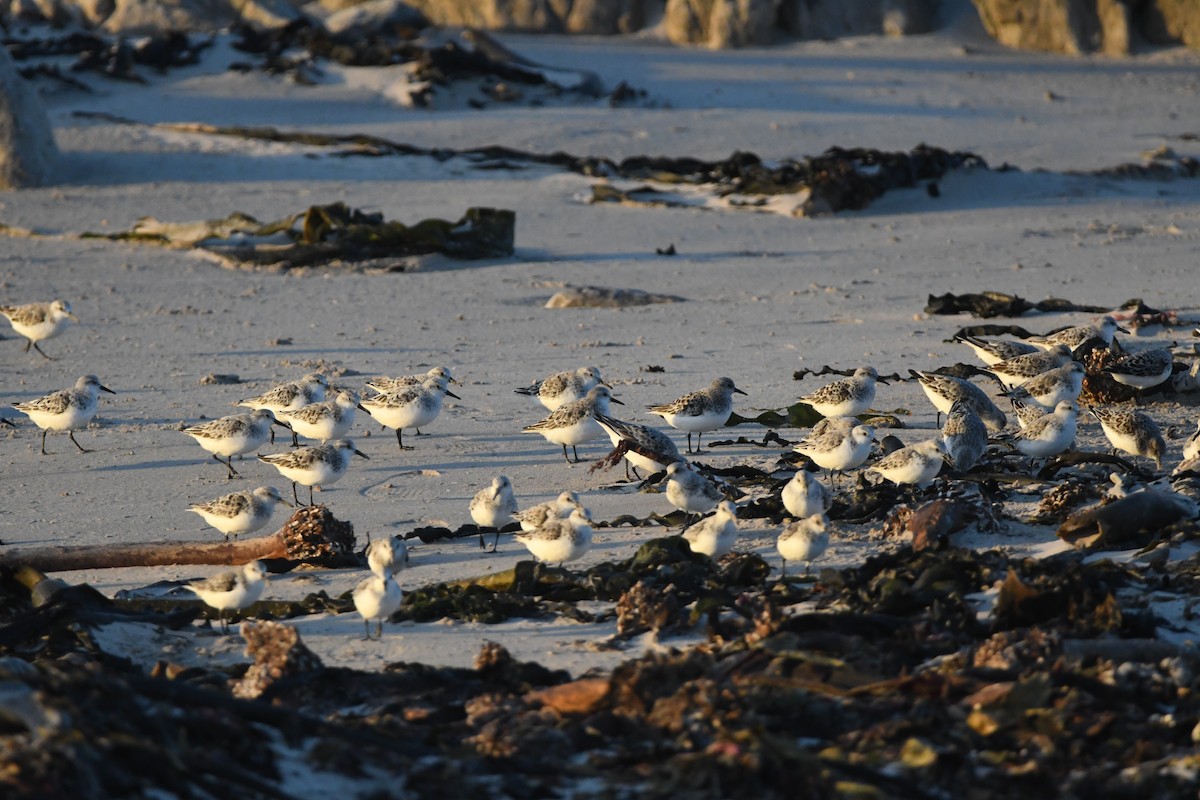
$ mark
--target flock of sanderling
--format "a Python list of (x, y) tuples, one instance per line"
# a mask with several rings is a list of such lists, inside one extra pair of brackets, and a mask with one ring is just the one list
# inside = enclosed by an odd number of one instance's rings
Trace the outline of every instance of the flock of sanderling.
[[(1108, 315), (1097, 322), (1022, 341), (962, 338), (1001, 386), (1018, 419), (1015, 430), (987, 392), (971, 381), (935, 372), (910, 371), (945, 422), (937, 437), (893, 449), (867, 465), (875, 446), (875, 430), (858, 419), (871, 410), (880, 378), (870, 365), (798, 398), (824, 417), (794, 449), (828, 474), (830, 486), (803, 467), (782, 488), (780, 500), (793, 521), (785, 525), (776, 542), (786, 572), (787, 561), (811, 564), (828, 548), (833, 476), (865, 466), (866, 473), (900, 486), (929, 487), (947, 466), (964, 473), (984, 459), (990, 435), (1030, 458), (1052, 458), (1073, 446), (1085, 369), (1073, 356), (1084, 347), (1115, 347), (1114, 334), (1126, 331)], [(234, 477), (233, 457), (249, 455), (274, 438), (274, 426), (291, 429), (292, 449), (257, 457), (292, 482), (294, 503), (300, 505), (298, 485), (321, 488), (343, 478), (354, 455), (366, 457), (347, 437), (359, 409), (396, 434), (398, 447), (404, 451), (403, 430), (425, 427), (437, 418), (455, 380), (448, 368), (436, 367), (423, 374), (370, 380), (361, 393), (331, 386), (323, 374), (310, 374), (238, 403), (251, 410), (182, 428)], [(578, 445), (607, 437), (630, 471), (666, 472), (664, 498), (688, 518), (681, 534), (692, 550), (717, 559), (730, 551), (738, 538), (737, 507), (708, 475), (688, 461), (665, 431), (612, 417), (610, 404), (622, 404), (594, 366), (551, 375), (516, 392), (535, 398), (551, 413), (522, 429), (561, 446), (565, 460), (579, 462)], [(593, 541), (592, 517), (575, 492), (520, 511), (510, 478), (500, 475), (472, 498), (468, 511), (482, 533), (494, 530), (493, 551), (503, 526), (517, 520), (523, 530), (514, 536), (538, 561), (561, 564), (584, 556)], [(733, 395), (745, 393), (728, 377), (719, 377), (708, 386), (647, 410), (687, 436), (687, 455), (698, 453), (702, 435), (723, 427), (733, 411)], [(398, 609), (403, 595), (394, 574), (408, 562), (403, 540), (393, 537), (372, 542), (366, 551), (372, 575), (359, 583), (352, 595), (370, 636), (370, 621), (381, 623)], [(42, 430), (42, 454), (47, 431), (65, 431), (81, 451), (73, 432), (87, 426), (97, 412), (99, 392), (112, 392), (94, 375), (85, 375), (71, 388), (13, 406)], [(263, 486), (192, 505), (190, 509), (227, 537), (253, 533), (267, 524), (279, 502), (290, 505), (275, 487)], [(1160, 470), (1166, 447), (1159, 426), (1143, 411), (1126, 405), (1088, 408), (1115, 449), (1152, 460)], [(265, 570), (253, 562), (187, 587), (219, 612), (223, 629), (225, 611), (245, 609), (262, 595)], [(30, 346), (49, 359), (37, 344), (60, 334), (75, 317), (68, 302), (57, 300), (0, 309)], [(1103, 368), (1115, 381), (1141, 390), (1169, 379), (1175, 366), (1169, 349), (1159, 348), (1126, 354)], [(1200, 456), (1200, 430), (1184, 445), (1185, 460)], [(298, 435), (321, 443), (300, 447)]]

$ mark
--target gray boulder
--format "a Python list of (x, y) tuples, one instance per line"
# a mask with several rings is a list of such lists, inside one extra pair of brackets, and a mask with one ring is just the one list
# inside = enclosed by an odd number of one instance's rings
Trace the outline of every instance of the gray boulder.
[(6, 49), (0, 47), (0, 189), (13, 189), (45, 185), (54, 182), (59, 158), (51, 124), (37, 92), (19, 73), (15, 63)]

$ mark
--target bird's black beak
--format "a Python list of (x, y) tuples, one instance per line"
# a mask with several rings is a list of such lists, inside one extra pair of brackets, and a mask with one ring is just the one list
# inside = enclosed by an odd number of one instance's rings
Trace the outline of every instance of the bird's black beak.
[(614, 396), (610, 396), (610, 402), (622, 405), (626, 405), (623, 402)]
[(116, 392), (102, 385), (99, 385), (98, 388), (102, 391), (113, 394), (116, 394)]
[(367, 460), (370, 460), (368, 456), (364, 453), (357, 449), (353, 449), (353, 453)]
[(747, 395), (747, 393), (742, 390), (738, 388), (734, 387), (732, 391), (738, 394)]
[(461, 399), (459, 396), (448, 390), (445, 393), (446, 396), (456, 399)]

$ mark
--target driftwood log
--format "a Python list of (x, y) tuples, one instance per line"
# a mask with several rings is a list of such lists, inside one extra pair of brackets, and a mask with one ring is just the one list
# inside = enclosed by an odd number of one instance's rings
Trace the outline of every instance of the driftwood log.
[(354, 533), (351, 524), (336, 520), (324, 505), (298, 509), (283, 527), (273, 534), (241, 540), (210, 542), (162, 542), (127, 544), (35, 547), (0, 550), (0, 565), (29, 567), (42, 572), (183, 564), (238, 565), (257, 559), (288, 559), (329, 563), (353, 553)]

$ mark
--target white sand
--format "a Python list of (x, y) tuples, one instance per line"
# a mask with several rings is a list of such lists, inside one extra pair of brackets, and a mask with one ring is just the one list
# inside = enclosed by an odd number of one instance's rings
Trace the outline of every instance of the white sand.
[[(487, 263), (430, 259), (424, 271), (394, 276), (312, 270), (283, 274), (226, 271), (191, 253), (74, 238), (0, 239), (0, 302), (68, 298), (83, 324), (42, 345), (57, 361), (26, 353), (8, 330), (0, 344), (0, 397), (6, 404), (37, 397), (93, 372), (119, 394), (103, 397), (96, 425), (76, 436), (92, 455), (51, 434), (43, 457), (32, 424), (0, 431), (0, 541), (11, 547), (214, 538), (186, 505), (262, 483), (290, 490), (271, 467), (249, 459), (235, 464), (245, 477), (232, 481), (177, 427), (232, 412), (231, 403), (322, 365), (371, 376), (450, 366), (465, 385), (409, 453), (367, 419), (352, 434), (369, 457), (317, 498), (364, 537), (469, 522), (466, 503), (497, 472), (511, 476), (522, 507), (574, 488), (597, 519), (670, 510), (663, 496), (607, 489), (624, 471), (596, 474), (564, 463), (558, 446), (518, 431), (545, 410), (511, 390), (553, 371), (594, 363), (619, 391), (618, 416), (658, 424), (643, 409), (728, 375), (749, 393), (738, 409), (783, 408), (822, 379), (793, 382), (794, 369), (875, 365), (883, 374), (970, 360), (968, 351), (942, 340), (976, 319), (922, 316), (928, 293), (994, 290), (1113, 306), (1131, 297), (1195, 318), (1200, 295), (1195, 275), (1200, 219), (1200, 181), (1116, 181), (1062, 174), (1139, 160), (1141, 152), (1165, 143), (1182, 155), (1200, 156), (1198, 144), (1172, 137), (1196, 130), (1200, 54), (1175, 49), (1127, 59), (1063, 58), (1005, 52), (967, 30), (902, 40), (860, 39), (731, 52), (680, 50), (649, 41), (502, 36), (503, 42), (536, 61), (595, 69), (611, 85), (623, 79), (671, 107), (610, 109), (604, 105), (406, 111), (386, 101), (378, 75), (330, 66), (320, 88), (223, 70), (238, 54), (220, 48), (192, 67), (135, 87), (84, 76), (96, 94), (56, 92), (47, 99), (68, 170), (60, 187), (0, 194), (0, 222), (55, 233), (122, 230), (145, 214), (171, 221), (217, 218), (239, 209), (265, 221), (336, 200), (404, 221), (457, 217), (469, 206), (501, 206), (517, 211), (517, 256)], [(429, 147), (494, 145), (615, 157), (642, 154), (720, 158), (744, 149), (771, 160), (812, 154), (834, 145), (908, 149), (922, 142), (1049, 173), (963, 173), (944, 179), (937, 200), (921, 189), (891, 193), (865, 211), (809, 220), (766, 214), (585, 205), (577, 200), (593, 181), (550, 169), (479, 172), (460, 161), (310, 157), (312, 149), (179, 134), (77, 119), (77, 111), (104, 111), (148, 122), (190, 121), (374, 134)], [(352, 614), (299, 622), (305, 640), (329, 663), (377, 666), (396, 659), (467, 665), (483, 639), (499, 640), (519, 655), (581, 672), (628, 655), (588, 649), (615, 628), (555, 621), (389, 627), (383, 646), (360, 643), (361, 621)], [(413, 547), (413, 566), (400, 577), (406, 587), (506, 569), (525, 553), (505, 537), (499, 554), (482, 556), (474, 540)], [(565, 281), (684, 295), (689, 302), (624, 310), (544, 310), (541, 305)], [(216, 568), (179, 567), (66, 574), (105, 591), (209, 574)], [(914, 384), (881, 386), (875, 408), (913, 410), (901, 439), (923, 439), (934, 426), (934, 411)], [(268, 596), (297, 597), (320, 587), (335, 595), (361, 576), (346, 571), (272, 578)], [(580, 567), (627, 556), (660, 529), (602, 531)], [(851, 566), (878, 545), (852, 527), (839, 532), (826, 563)], [(716, 449), (704, 462), (772, 467), (777, 451), (738, 447)], [(1054, 542), (1052, 531), (1018, 527), (972, 543), (1036, 547)], [(743, 543), (774, 561), (773, 530), (743, 522)], [(1090, 318), (1077, 315), (1036, 315), (1012, 322), (1038, 332)], [(1170, 402), (1149, 408), (1160, 422), (1192, 426), (1195, 411)], [(1106, 448), (1098, 425), (1081, 423), (1080, 446)], [(243, 385), (198, 385), (209, 372), (238, 374)], [(1162, 343), (1191, 334), (1187, 325), (1150, 334)], [(600, 442), (580, 448), (591, 459), (609, 450)], [(679, 256), (659, 258), (653, 250), (675, 243)], [(240, 639), (212, 646), (240, 656)], [(1166, 464), (1177, 463), (1182, 440), (1174, 440)], [(763, 431), (750, 427), (728, 433), (760, 438)]]

